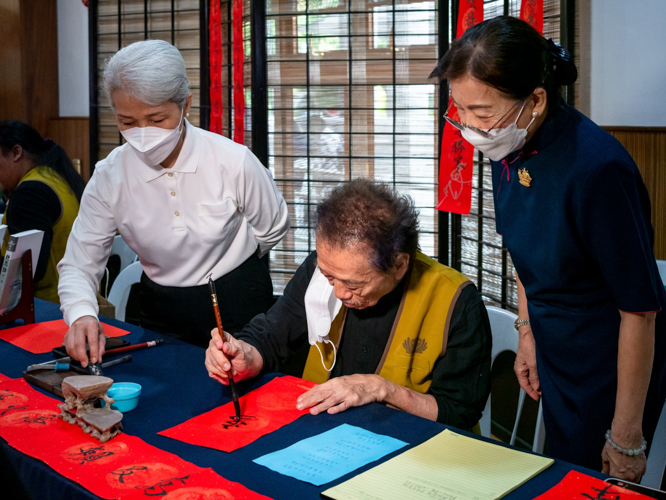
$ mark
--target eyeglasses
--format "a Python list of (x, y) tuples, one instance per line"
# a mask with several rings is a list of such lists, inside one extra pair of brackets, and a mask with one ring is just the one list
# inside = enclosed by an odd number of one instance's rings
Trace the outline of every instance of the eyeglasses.
[(512, 107), (489, 129), (487, 130), (480, 129), (473, 126), (463, 124), (449, 117), (448, 115), (450, 108), (453, 104), (452, 101), (447, 109), (444, 117), (446, 121), (456, 128), (461, 131), (466, 128), (475, 132), (485, 138), (489, 136), (490, 131), (497, 127), (504, 119), (521, 101), (516, 101)]

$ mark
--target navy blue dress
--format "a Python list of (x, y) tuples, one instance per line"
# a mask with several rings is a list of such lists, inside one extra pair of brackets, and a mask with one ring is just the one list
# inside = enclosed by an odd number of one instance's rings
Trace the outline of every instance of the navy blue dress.
[[(666, 394), (666, 319), (662, 310), (666, 305), (666, 293), (659, 275), (652, 249), (653, 239), (648, 195), (637, 167), (628, 153), (617, 140), (572, 107), (561, 102), (553, 108), (535, 135), (521, 151), (513, 153), (500, 162), (491, 162), (497, 230), (503, 237), (527, 296), (529, 317), (537, 348), (537, 369), (542, 390), (548, 455), (600, 471), (605, 431), (611, 427), (615, 407), (620, 310), (628, 312), (661, 312), (657, 314), (655, 358), (643, 423), (644, 436), (650, 443)], [(529, 187), (520, 184), (518, 169), (526, 169), (532, 179)]]

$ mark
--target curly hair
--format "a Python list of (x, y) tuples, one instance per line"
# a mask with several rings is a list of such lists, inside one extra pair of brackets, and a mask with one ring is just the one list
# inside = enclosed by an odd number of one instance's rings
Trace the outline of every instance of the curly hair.
[(362, 243), (369, 247), (371, 263), (378, 272), (387, 273), (394, 267), (399, 254), (406, 253), (413, 259), (418, 249), (418, 238), (419, 230), (418, 213), (410, 196), (397, 193), (386, 184), (372, 182), (368, 179), (357, 179), (335, 188), (325, 200), (318, 205), (316, 212), (316, 236), (336, 248), (346, 249)]

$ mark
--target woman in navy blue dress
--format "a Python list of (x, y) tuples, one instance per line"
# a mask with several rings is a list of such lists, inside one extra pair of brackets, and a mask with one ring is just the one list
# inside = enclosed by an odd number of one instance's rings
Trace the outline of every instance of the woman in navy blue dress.
[(666, 304), (666, 295), (652, 251), (653, 237), (648, 194), (635, 163), (619, 142), (560, 98), (560, 87), (574, 82), (578, 73), (566, 50), (543, 38), (525, 22), (509, 17), (500, 17), (476, 25), (454, 42), (432, 75), (449, 81), (453, 100), (459, 112), (460, 122), (450, 120), (468, 141), (491, 159), (497, 230), (503, 236), (516, 270), (519, 309), (517, 325), (520, 339), (515, 368), (521, 387), (534, 399), (542, 397), (549, 455), (636, 482), (645, 473), (646, 453), (666, 396), (666, 323), (662, 309)]

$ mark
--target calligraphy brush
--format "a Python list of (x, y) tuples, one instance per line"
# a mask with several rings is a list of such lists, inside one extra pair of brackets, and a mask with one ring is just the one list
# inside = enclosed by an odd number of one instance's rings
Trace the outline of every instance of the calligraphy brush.
[[(216, 293), (215, 284), (209, 275), (208, 284), (218, 329), (224, 343), (224, 335), (217, 297)], [(241, 414), (238, 392), (233, 378), (230, 371), (228, 374), (228, 378), (235, 410), (236, 418), (236, 422), (240, 422)]]
[(150, 347), (162, 344), (165, 341), (162, 339), (155, 340), (138, 344), (120, 347), (112, 349), (106, 350), (104, 354), (108, 355), (139, 349), (146, 347)]

